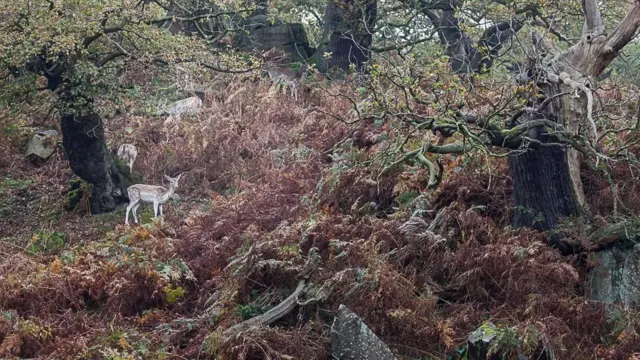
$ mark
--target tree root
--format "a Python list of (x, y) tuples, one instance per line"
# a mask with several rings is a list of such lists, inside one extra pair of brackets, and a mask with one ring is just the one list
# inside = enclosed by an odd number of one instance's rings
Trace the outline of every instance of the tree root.
[(590, 244), (590, 251), (596, 251), (604, 249), (616, 243), (616, 242), (625, 240), (636, 241), (640, 235), (640, 219), (632, 219), (634, 220), (615, 223), (604, 226), (595, 231), (589, 236), (588, 240)]

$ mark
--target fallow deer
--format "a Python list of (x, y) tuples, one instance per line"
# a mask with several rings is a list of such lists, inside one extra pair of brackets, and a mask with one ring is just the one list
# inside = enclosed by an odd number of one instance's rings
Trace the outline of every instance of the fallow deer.
[(185, 99), (180, 100), (172, 104), (172, 106), (167, 111), (169, 115), (164, 122), (164, 130), (166, 134), (166, 141), (169, 141), (170, 137), (171, 131), (177, 127), (181, 121), (183, 116), (189, 116), (198, 114), (202, 111), (204, 94), (200, 92), (196, 92), (196, 95)]
[(125, 224), (128, 225), (129, 212), (132, 211), (135, 223), (138, 223), (136, 212), (141, 202), (152, 203), (154, 208), (154, 218), (157, 218), (159, 208), (160, 216), (163, 217), (163, 210), (162, 206), (171, 198), (178, 186), (178, 181), (180, 180), (182, 173), (175, 178), (164, 175), (169, 182), (169, 187), (167, 188), (161, 186), (141, 184), (132, 185), (127, 189), (130, 202), (126, 210)]
[(122, 144), (118, 149), (117, 154), (118, 158), (129, 166), (131, 174), (132, 172), (132, 166), (137, 156), (137, 150), (135, 146), (131, 144)]
[(281, 67), (277, 66), (272, 63), (266, 63), (265, 67), (268, 73), (270, 78), (273, 82), (273, 86), (284, 85), (290, 87), (291, 94), (296, 102), (298, 99), (298, 91), (302, 81), (306, 78), (307, 72), (307, 65), (303, 63), (299, 72), (293, 70), (286, 67)]

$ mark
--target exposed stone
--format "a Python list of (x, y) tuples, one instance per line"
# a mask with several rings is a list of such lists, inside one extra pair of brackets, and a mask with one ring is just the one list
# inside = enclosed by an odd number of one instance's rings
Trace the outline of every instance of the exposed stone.
[(332, 355), (332, 359), (347, 360), (387, 360), (396, 359), (388, 346), (377, 337), (358, 316), (344, 305), (340, 305), (335, 319), (331, 329)]
[(597, 252), (595, 254), (597, 264), (590, 274), (590, 299), (607, 303), (614, 303), (619, 302), (628, 307), (636, 307), (640, 306), (640, 243), (633, 246), (620, 244), (616, 245)]
[(279, 23), (273, 24), (266, 22), (263, 15), (258, 15), (249, 20), (256, 20), (250, 22), (249, 34), (241, 33), (235, 38), (235, 47), (241, 50), (250, 51), (256, 50), (260, 51), (264, 51), (275, 48), (280, 48), (288, 54), (291, 62), (306, 60), (316, 51), (310, 47), (304, 26), (301, 24), (285, 24)]
[(494, 324), (490, 322), (487, 322), (478, 328), (468, 337), (467, 356), (468, 360), (498, 360), (499, 358), (498, 354), (494, 354), (490, 357), (487, 357), (491, 342), (498, 336), (498, 330)]
[(185, 99), (180, 100), (172, 104), (168, 111), (170, 115), (174, 116), (189, 115), (194, 115), (198, 113), (202, 107), (203, 103), (201, 99), (197, 96), (193, 96)]
[(55, 151), (57, 138), (58, 138), (58, 132), (55, 130), (42, 130), (36, 132), (28, 143), (25, 155), (28, 159), (39, 161), (44, 161), (48, 159), (53, 153)]

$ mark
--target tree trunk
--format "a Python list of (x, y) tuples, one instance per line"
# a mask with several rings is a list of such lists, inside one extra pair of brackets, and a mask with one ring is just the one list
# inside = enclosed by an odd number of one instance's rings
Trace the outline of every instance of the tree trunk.
[(377, 0), (332, 0), (327, 5), (325, 12), (324, 36), (327, 42), (326, 51), (332, 53), (326, 65), (331, 70), (340, 70), (347, 73), (351, 64), (355, 65), (357, 71), (361, 71), (365, 63), (369, 60), (371, 55), (372, 35), (377, 16)]
[(76, 78), (75, 67), (75, 60), (62, 55), (53, 61), (43, 55), (36, 57), (25, 65), (27, 70), (46, 77), (48, 89), (57, 92), (58, 97), (56, 106), (61, 114), (61, 124), (65, 154), (73, 172), (83, 180), (92, 185), (93, 189), (90, 198), (90, 205), (92, 213), (103, 213), (113, 210), (119, 202), (127, 200), (127, 187), (132, 185), (131, 176), (128, 167), (118, 161), (115, 154), (108, 150), (106, 145), (102, 119), (94, 109), (93, 96), (90, 91), (82, 88), (89, 88), (80, 75)]
[[(525, 153), (513, 155), (508, 158), (513, 187), (515, 213), (512, 220), (514, 227), (528, 227), (541, 230), (548, 230), (557, 226), (563, 218), (589, 214), (580, 177), (580, 155), (576, 149), (560, 144), (552, 145), (553, 139), (538, 130), (530, 132), (529, 137), (539, 141), (546, 145), (530, 144)], [(557, 95), (563, 92), (569, 92), (565, 85), (549, 84), (536, 84), (544, 94), (543, 98), (532, 96), (527, 106), (537, 108), (544, 99), (556, 98), (539, 113), (533, 116), (546, 118), (567, 126), (568, 131), (577, 133), (578, 129), (572, 125), (580, 122), (584, 115), (582, 99)], [(531, 119), (524, 117), (520, 120), (525, 123)]]
[[(596, 80), (621, 50), (633, 37), (640, 24), (640, 2), (633, 2), (624, 18), (608, 36), (605, 32), (603, 21), (596, 0), (582, 0), (582, 8), (585, 18), (581, 39), (564, 52), (548, 40), (532, 32), (532, 40), (538, 54), (547, 54), (547, 59), (555, 59), (549, 64), (544, 60), (538, 62), (538, 74), (546, 75), (542, 82), (537, 84), (547, 97), (563, 94), (552, 101), (544, 111), (547, 115), (552, 116), (572, 134), (582, 133), (585, 139), (591, 139), (591, 146), (597, 148), (597, 132), (595, 121), (592, 117), (593, 104), (592, 89), (597, 89)], [(560, 154), (549, 154), (554, 150), (544, 147), (535, 150), (535, 155), (509, 158), (515, 190), (514, 204), (518, 207), (530, 207), (536, 210), (541, 210), (545, 219), (540, 228), (547, 229), (555, 226), (561, 217), (588, 214), (589, 210), (585, 200), (580, 174), (580, 157), (577, 149), (568, 149), (562, 158)], [(517, 213), (514, 221), (516, 225), (536, 227), (531, 218)], [(527, 183), (538, 187), (526, 187)]]
[[(591, 139), (591, 146), (597, 148), (595, 123), (590, 114), (593, 109), (592, 89), (596, 88), (595, 81), (618, 54), (633, 38), (640, 25), (640, 1), (632, 2), (625, 16), (610, 33), (606, 33), (597, 0), (582, 0), (581, 5), (585, 19), (581, 39), (564, 52), (548, 40), (532, 32), (534, 51), (525, 53), (535, 55), (524, 82), (534, 81), (546, 98), (553, 99), (538, 115), (561, 124), (570, 133)], [(516, 213), (513, 221), (515, 226), (527, 226), (545, 230), (555, 227), (562, 217), (588, 214), (580, 174), (580, 157), (577, 149), (546, 145), (530, 147), (524, 154), (509, 157), (509, 161), (514, 189), (514, 202)], [(442, 45), (446, 47), (454, 71), (460, 73), (480, 72), (491, 67), (495, 58), (505, 41), (522, 28), (520, 21), (499, 23), (487, 29), (475, 46), (461, 27), (455, 11), (460, 2), (451, 0), (448, 4), (444, 2), (420, 2), (420, 10), (429, 18), (438, 32)], [(549, 141), (544, 134), (533, 134), (533, 138), (544, 144)], [(543, 101), (532, 95), (530, 106), (535, 108)], [(526, 122), (534, 118), (521, 117)]]
[(118, 203), (126, 200), (126, 187), (132, 183), (125, 175), (127, 169), (121, 170), (113, 153), (108, 150), (105, 141), (102, 118), (95, 113), (91, 113), (79, 116), (71, 114), (63, 115), (61, 121), (63, 137), (63, 144), (70, 166), (74, 173), (84, 180), (93, 185), (93, 190), (90, 200), (91, 209), (92, 213), (103, 213), (113, 210)]
[(547, 230), (555, 227), (563, 217), (574, 216), (581, 214), (581, 207), (570, 176), (567, 158), (570, 149), (558, 146), (545, 146), (533, 145), (524, 153), (510, 156), (508, 160), (513, 187), (515, 211), (513, 221), (515, 227), (529, 227), (541, 230)]

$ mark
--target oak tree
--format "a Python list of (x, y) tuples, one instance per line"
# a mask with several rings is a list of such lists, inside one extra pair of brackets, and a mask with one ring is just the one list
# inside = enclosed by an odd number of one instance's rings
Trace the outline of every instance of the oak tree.
[(29, 1), (3, 1), (0, 5), (0, 26), (4, 35), (0, 38), (0, 70), (3, 76), (0, 91), (9, 103), (20, 106), (19, 95), (25, 96), (39, 88), (35, 85), (38, 78), (46, 79), (46, 88), (55, 97), (56, 109), (59, 114), (65, 152), (73, 172), (92, 185), (91, 207), (94, 214), (109, 211), (126, 197), (127, 173), (118, 167), (113, 155), (106, 147), (102, 118), (94, 100), (116, 87), (118, 72), (126, 66), (167, 66), (177, 63), (193, 62), (214, 70), (224, 70), (215, 65), (219, 58), (211, 52), (208, 43), (201, 38), (169, 30), (163, 25), (172, 22), (187, 24), (225, 16), (241, 8), (205, 1), (183, 2), (172, 1), (120, 0), (89, 1), (85, 0), (33, 0)]

